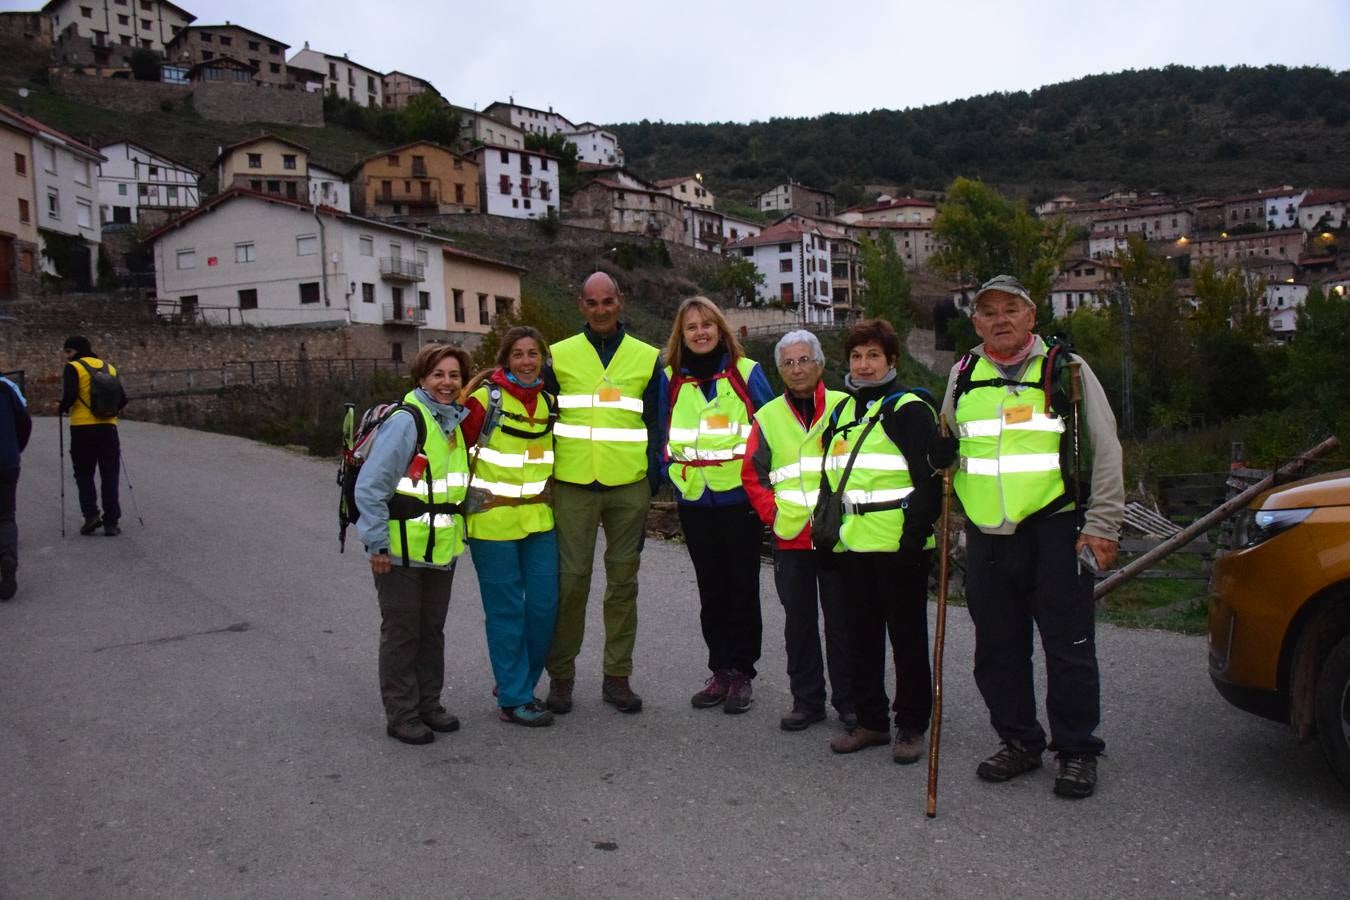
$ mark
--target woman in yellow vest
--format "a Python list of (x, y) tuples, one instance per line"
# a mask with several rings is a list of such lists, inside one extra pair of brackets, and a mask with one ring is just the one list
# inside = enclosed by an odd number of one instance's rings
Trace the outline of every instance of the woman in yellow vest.
[(835, 753), (852, 753), (870, 746), (891, 743), (885, 686), (885, 646), (889, 634), (896, 674), (894, 762), (908, 765), (921, 759), (932, 706), (927, 630), (927, 588), (934, 522), (940, 507), (941, 485), (927, 456), (937, 428), (933, 407), (899, 383), (895, 366), (900, 338), (889, 322), (881, 319), (858, 322), (844, 340), (850, 369), (844, 383), (850, 397), (834, 409), (823, 437), (825, 476), (832, 490), (843, 495), (843, 512), (836, 551), (843, 576), (851, 686), (858, 723), (855, 729), (830, 741)]
[(556, 398), (544, 390), (542, 371), (549, 349), (542, 335), (533, 327), (517, 326), (506, 331), (496, 357), (496, 368), (479, 374), (466, 390), (468, 415), (462, 429), (472, 448), (468, 535), (484, 609), (486, 636), (502, 721), (532, 727), (552, 725), (553, 715), (533, 696), (550, 648), (558, 607), (558, 555), (549, 490), (554, 463), (553, 430), (557, 408)]
[(379, 675), (388, 735), (408, 744), (430, 744), (436, 732), (454, 732), (460, 723), (441, 703), (444, 674), (444, 629), (456, 558), (464, 549), (465, 528), (462, 507), (468, 484), (468, 458), (459, 424), (467, 412), (457, 402), (470, 361), (464, 350), (444, 344), (431, 344), (419, 351), (410, 368), (416, 387), (404, 396), (403, 405), (383, 422), (355, 486), (359, 533), (369, 555), (382, 617), (379, 658)]
[(691, 297), (680, 305), (668, 344), (660, 389), (666, 472), (678, 496), (678, 510), (683, 534), (695, 569), (700, 599), (700, 617), (711, 676), (690, 701), (698, 709), (723, 704), (724, 713), (746, 712), (751, 702), (751, 683), (761, 651), (762, 622), (759, 601), (760, 548), (764, 529), (741, 484), (741, 469), (755, 411), (775, 396), (759, 364), (747, 359), (718, 307), (705, 297)]

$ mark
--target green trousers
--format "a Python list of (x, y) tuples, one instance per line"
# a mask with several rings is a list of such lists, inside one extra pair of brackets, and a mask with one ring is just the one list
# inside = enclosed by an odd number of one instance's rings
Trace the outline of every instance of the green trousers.
[(553, 501), (559, 557), (559, 601), (557, 622), (547, 666), (551, 679), (574, 679), (576, 658), (582, 646), (598, 528), (604, 527), (606, 542), (604, 561), (606, 581), (603, 603), (605, 638), (602, 669), (604, 675), (625, 676), (632, 674), (632, 657), (637, 627), (638, 574), (650, 496), (649, 483), (645, 480), (605, 490), (593, 490), (563, 482), (554, 482)]

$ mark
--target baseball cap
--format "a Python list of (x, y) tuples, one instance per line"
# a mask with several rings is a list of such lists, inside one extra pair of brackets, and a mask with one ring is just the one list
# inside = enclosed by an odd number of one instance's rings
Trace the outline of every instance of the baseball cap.
[(1007, 275), (997, 275), (984, 283), (974, 297), (971, 306), (977, 305), (982, 296), (988, 293), (999, 292), (1018, 297), (1034, 308), (1035, 304), (1025, 286), (1013, 276)]

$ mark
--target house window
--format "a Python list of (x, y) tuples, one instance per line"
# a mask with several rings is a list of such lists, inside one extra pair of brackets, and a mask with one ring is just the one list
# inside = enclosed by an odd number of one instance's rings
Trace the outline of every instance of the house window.
[(454, 322), (458, 323), (465, 323), (465, 311), (463, 291), (456, 289), (452, 290)]
[(319, 302), (320, 298), (320, 287), (318, 282), (307, 282), (299, 284), (299, 299), (301, 304), (315, 304)]
[(202, 43), (211, 43), (213, 39), (212, 34), (207, 32), (199, 32), (199, 38)]
[[(201, 54), (203, 61), (209, 61), (214, 59), (215, 57), (214, 53), (210, 51), (202, 51)], [(209, 73), (204, 73), (208, 80), (217, 80), (214, 73), (207, 72)]]
[(262, 153), (247, 153), (247, 160), (248, 168), (259, 169), (262, 167)]
[(391, 166), (396, 167), (400, 165), (400, 157), (396, 154), (388, 154), (386, 158), (387, 164)]
[(26, 156), (21, 153), (14, 153), (15, 171), (16, 175), (23, 176), (27, 174), (27, 165)]
[(141, 19), (140, 22), (142, 30), (148, 31), (152, 29), (152, 21), (149, 19)]
[(92, 206), (90, 201), (80, 199), (76, 201), (77, 209), (77, 225), (81, 228), (92, 228)]
[(376, 88), (375, 87), (375, 81), (373, 76), (368, 76), (367, 81), (367, 88), (368, 92), (374, 92)]
[(251, 242), (245, 242), (234, 244), (236, 263), (248, 263), (256, 261), (256, 254), (255, 243)]
[(360, 235), (358, 240), (359, 248), (359, 255), (369, 257), (373, 257), (374, 253), (373, 246), (373, 237), (364, 235)]
[(330, 62), (328, 67), (329, 71), (329, 77), (335, 80), (337, 79), (336, 68), (336, 64), (331, 62)]
[(296, 241), (296, 250), (297, 256), (305, 256), (318, 254), (318, 240), (315, 234), (297, 236)]
[(779, 264), (779, 271), (785, 273), (793, 271), (793, 261), (790, 257), (785, 259), (780, 259)]
[(793, 251), (794, 247), (793, 243), (781, 243), (777, 246), (780, 253), (789, 253)]
[(362, 302), (372, 304), (375, 302), (375, 285), (372, 283), (361, 283)]
[(794, 302), (794, 287), (792, 283), (782, 283), (780, 286), (780, 300), (784, 302)]
[(48, 201), (48, 215), (50, 219), (59, 221), (60, 215), (59, 192), (49, 189), (47, 197)]
[(177, 186), (169, 185), (171, 186), (167, 186), (167, 199), (171, 201), (177, 201), (178, 197), (178, 190)]
[(33, 251), (25, 249), (20, 251), (19, 258), (19, 267), (20, 271), (26, 274), (32, 274), (35, 270), (35, 260)]
[(261, 192), (263, 186), (261, 180), (254, 179), (250, 180), (250, 189), (256, 192)]
[(402, 342), (391, 342), (391, 359), (395, 362), (403, 362), (403, 346)]
[(283, 154), (283, 168), (289, 170), (295, 170), (297, 167), (297, 158), (295, 154)]
[(281, 50), (280, 46), (275, 44), (270, 44), (268, 49), (270, 54), (275, 55), (279, 54)]
[(430, 293), (426, 291), (418, 291), (419, 307), (422, 310), (430, 310)]
[(257, 290), (253, 288), (238, 290), (239, 309), (258, 309)]
[(232, 37), (223, 35), (219, 37), (219, 42), (221, 46), (232, 46)]
[(509, 175), (504, 174), (499, 177), (499, 189), (501, 194), (508, 195), (511, 193), (511, 180)]
[(269, 180), (266, 182), (267, 192), (274, 194), (280, 194), (280, 186), (281, 182), (278, 180)]
[(30, 223), (30, 209), (28, 200), (19, 197), (18, 202), (18, 213), (20, 222), (25, 223)]
[(45, 172), (52, 174), (57, 174), (57, 157), (55, 147), (50, 145), (44, 145), (45, 165)]
[(249, 40), (247, 42), (247, 46), (250, 51), (256, 51), (260, 50), (260, 43), (257, 41)]
[(178, 270), (190, 270), (195, 269), (195, 249), (177, 250), (176, 257), (176, 266)]
[(269, 71), (275, 74), (280, 73), (280, 64), (276, 63), (269, 63)]
[(130, 17), (127, 15), (122, 15), (120, 14), (117, 16), (118, 24), (122, 26), (129, 26)]
[(423, 249), (416, 249), (415, 254), (416, 260), (419, 266), (423, 267), (424, 271), (429, 261), (428, 251)]
[(456, 182), (455, 187), (455, 201), (457, 204), (461, 204), (465, 203), (465, 194), (464, 185)]
[(92, 18), (92, 8), (85, 6), (80, 7), (82, 18)]
[(484, 326), (490, 325), (491, 318), (489, 308), (488, 299), (488, 295), (479, 293), (478, 296), (479, 318), (479, 323)]
[(509, 163), (510, 159), (510, 153), (506, 150), (500, 150), (500, 159), (502, 163)]

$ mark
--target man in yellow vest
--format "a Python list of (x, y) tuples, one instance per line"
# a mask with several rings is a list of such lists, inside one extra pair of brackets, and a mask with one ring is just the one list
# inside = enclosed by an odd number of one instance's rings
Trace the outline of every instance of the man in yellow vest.
[[(1061, 797), (1082, 798), (1093, 794), (1103, 742), (1095, 733), (1100, 719), (1099, 681), (1094, 632), (1094, 571), (1111, 566), (1117, 554), (1124, 499), (1121, 453), (1114, 417), (1100, 383), (1082, 359), (1033, 335), (1037, 307), (1024, 286), (1006, 274), (987, 281), (975, 296), (971, 319), (983, 343), (957, 362), (949, 377), (942, 414), (954, 433), (931, 458), (960, 454), (953, 485), (967, 516), (966, 595), (976, 634), (974, 675), (1003, 747), (977, 767), (978, 777), (999, 783), (1040, 767), (1047, 736), (1037, 718), (1032, 661), (1034, 623), (1040, 633), (1046, 661), (1049, 748), (1059, 756), (1054, 792)], [(1076, 367), (1081, 378), (1081, 401), (1072, 404), (1068, 387)]]
[[(93, 535), (101, 526), (106, 536), (120, 535), (119, 471), (120, 453), (117, 416), (96, 416), (92, 397), (93, 373), (105, 369), (116, 376), (116, 369), (109, 363), (95, 356), (87, 337), (76, 335), (68, 338), (62, 347), (67, 360), (63, 373), (63, 394), (58, 408), (60, 413), (69, 414), (70, 452), (83, 520), (80, 535)], [(101, 475), (102, 514), (99, 507), (99, 494), (95, 485), (95, 470)], [(125, 406), (127, 399), (123, 391), (116, 406), (118, 411)]]
[(648, 506), (660, 471), (660, 433), (657, 389), (661, 368), (658, 349), (628, 334), (622, 323), (623, 296), (612, 277), (597, 271), (585, 281), (577, 304), (586, 324), (582, 332), (552, 346), (552, 365), (545, 370), (546, 389), (558, 397), (559, 419), (554, 428), (554, 508), (559, 555), (559, 602), (557, 624), (547, 666), (551, 681), (546, 706), (557, 715), (571, 711), (576, 658), (582, 645), (598, 527), (604, 527), (606, 584), (603, 611), (606, 635), (602, 667), (602, 699), (623, 712), (638, 713), (643, 703), (630, 684), (637, 620), (637, 580)]

